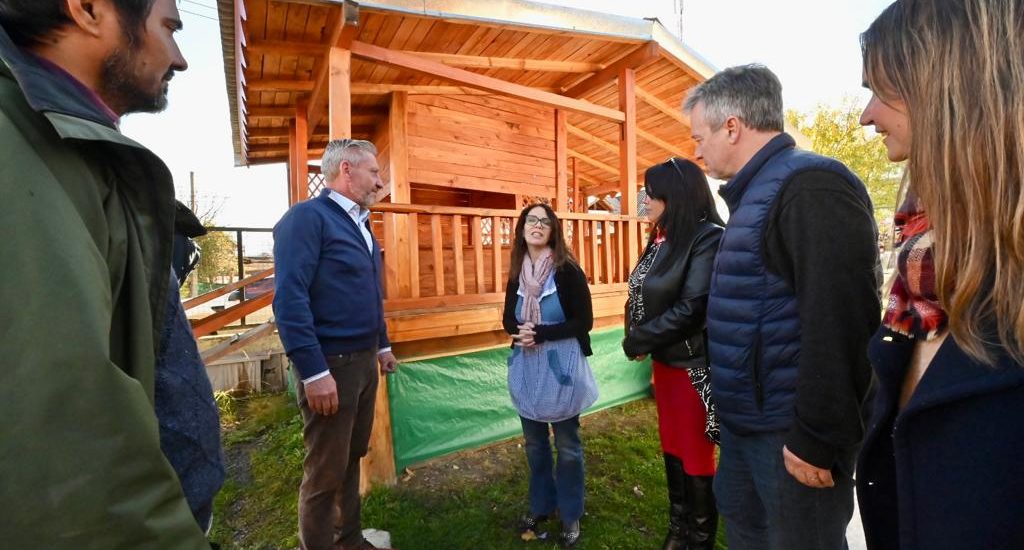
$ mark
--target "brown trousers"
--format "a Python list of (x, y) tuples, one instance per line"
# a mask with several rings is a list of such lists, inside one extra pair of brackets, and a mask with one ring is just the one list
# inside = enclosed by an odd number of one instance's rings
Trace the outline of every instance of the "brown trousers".
[(360, 460), (367, 452), (373, 421), (378, 378), (377, 349), (338, 356), (328, 357), (328, 365), (337, 385), (339, 408), (335, 415), (322, 416), (309, 408), (301, 380), (297, 384), (298, 401), (304, 422), (303, 434), (306, 453), (303, 466), (303, 478), (300, 486), (298, 507), (300, 547), (304, 550), (324, 550), (353, 547), (362, 543), (359, 485), (360, 479)]

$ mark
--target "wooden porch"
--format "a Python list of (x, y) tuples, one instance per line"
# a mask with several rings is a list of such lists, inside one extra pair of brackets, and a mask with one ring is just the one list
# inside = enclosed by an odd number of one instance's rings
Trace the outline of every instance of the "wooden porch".
[[(218, 0), (236, 165), (288, 163), (288, 199), (292, 205), (317, 193), (324, 183), (316, 161), (329, 140), (353, 137), (375, 142), (387, 190), (372, 213), (372, 228), (383, 247), (385, 303), (389, 334), (399, 358), (439, 356), (507, 344), (508, 338), (501, 329), (501, 313), (514, 224), (522, 206), (539, 200), (550, 203), (559, 215), (567, 241), (590, 281), (597, 327), (622, 324), (626, 279), (646, 240), (647, 223), (635, 215), (643, 170), (672, 156), (692, 157), (689, 123), (678, 107), (687, 91), (714, 71), (656, 21), (617, 17), (514, 0), (412, 1)], [(364, 472), (369, 480), (394, 481), (386, 387), (383, 383), (374, 438)], [(270, 302), (264, 295), (263, 302), (244, 301), (212, 321), (199, 322), (204, 330)]]
[[(519, 211), (475, 208), (382, 204), (375, 208), (373, 227), (384, 246), (386, 309), (390, 336), (400, 357), (418, 357), (460, 352), (507, 343), (508, 338), (501, 328), (501, 313), (508, 270), (512, 234)], [(643, 231), (647, 224), (626, 215), (560, 213), (563, 231), (573, 253), (588, 276), (594, 296), (595, 314), (599, 326), (621, 323), (625, 286), (632, 260), (627, 235), (630, 230)], [(394, 227), (409, 227), (409, 232), (398, 232)]]

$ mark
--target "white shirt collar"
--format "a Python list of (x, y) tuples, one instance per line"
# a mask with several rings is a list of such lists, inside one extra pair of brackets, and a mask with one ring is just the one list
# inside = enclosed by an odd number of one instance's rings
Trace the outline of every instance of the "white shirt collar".
[(365, 223), (370, 214), (369, 209), (364, 208), (340, 193), (331, 189), (328, 196), (343, 208), (353, 219), (360, 223)]

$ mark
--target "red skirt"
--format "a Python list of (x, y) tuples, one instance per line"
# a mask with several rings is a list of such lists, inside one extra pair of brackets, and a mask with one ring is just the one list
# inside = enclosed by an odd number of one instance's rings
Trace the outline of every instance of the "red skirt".
[(693, 476), (710, 476), (715, 474), (714, 445), (705, 433), (706, 410), (685, 369), (671, 367), (657, 361), (652, 361), (655, 387), (655, 395), (662, 451), (682, 459), (686, 474)]

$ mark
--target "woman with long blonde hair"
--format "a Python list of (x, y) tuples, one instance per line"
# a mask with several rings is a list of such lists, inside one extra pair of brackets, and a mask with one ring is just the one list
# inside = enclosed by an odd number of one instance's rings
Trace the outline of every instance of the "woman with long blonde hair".
[(1024, 0), (899, 0), (888, 7), (861, 36), (865, 84), (874, 94), (860, 121), (884, 135), (890, 161), (906, 161), (908, 188), (896, 218), (899, 248), (896, 274), (889, 289), (882, 325), (868, 352), (880, 384), (874, 414), (858, 463), (858, 497), (870, 549), (1024, 548), (1024, 274)]

